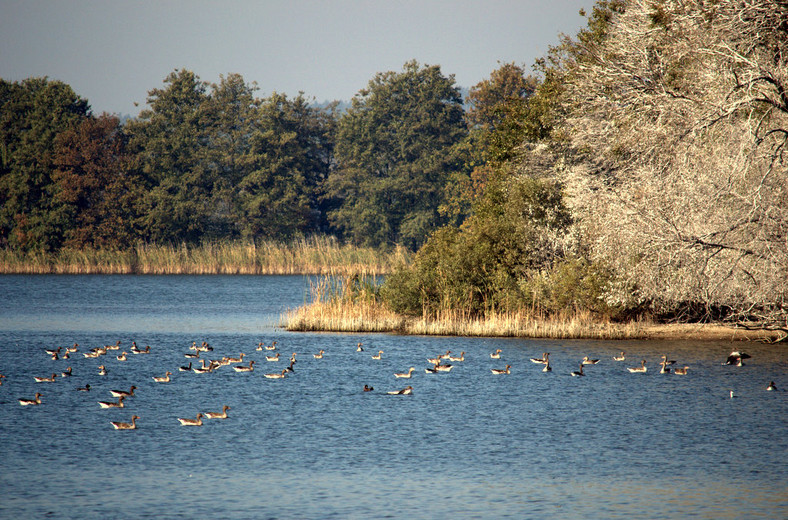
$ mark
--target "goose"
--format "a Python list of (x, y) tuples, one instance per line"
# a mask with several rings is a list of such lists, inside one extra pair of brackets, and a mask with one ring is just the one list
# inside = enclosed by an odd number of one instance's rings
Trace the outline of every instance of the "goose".
[(34, 375), (34, 380), (37, 382), (54, 382), (57, 376), (54, 372), (51, 376), (47, 377), (35, 377)]
[(356, 350), (358, 352), (363, 352), (364, 350), (362, 346), (362, 342), (358, 342)]
[(263, 342), (259, 342), (258, 346), (256, 348), (257, 351), (263, 351), (264, 349)]
[(313, 354), (313, 357), (316, 359), (323, 359), (323, 355), (325, 351), (321, 349), (318, 354)]
[(6, 376), (2, 374), (0, 374), (0, 386), (2, 386), (3, 382), (3, 380)]
[(434, 369), (437, 371), (442, 372), (448, 372), (452, 370), (453, 366), (454, 365), (448, 364), (437, 364), (439, 365), (435, 365)]
[(184, 354), (184, 357), (188, 359), (198, 359), (200, 356), (200, 352), (198, 351), (194, 353), (188, 353)]
[(427, 358), (427, 361), (432, 364), (435, 365), (437, 365), (441, 363), (441, 358), (439, 354), (438, 356), (437, 356), (433, 358)]
[(192, 370), (192, 362), (190, 362), (188, 366), (183, 366), (179, 367), (179, 371), (183, 372), (187, 372)]
[(285, 371), (288, 372), (294, 372), (294, 361), (291, 361), (287, 368), (285, 368)]
[(279, 360), (280, 355), (279, 353), (275, 353), (277, 354), (273, 356), (266, 356), (266, 360), (269, 362), (278, 362)]
[(729, 395), (731, 399), (736, 398), (739, 396), (735, 395), (733, 390), (729, 390)]
[(613, 359), (615, 361), (624, 361), (625, 359), (625, 353), (626, 352), (622, 351), (619, 356), (614, 356)]
[(375, 355), (371, 355), (372, 359), (376, 360), (380, 360), (383, 352), (382, 350), (379, 350), (377, 354)]
[(165, 383), (170, 382), (170, 377), (171, 373), (172, 372), (168, 371), (164, 374), (166, 375), (162, 377), (153, 376), (153, 380), (156, 382)]
[(408, 372), (402, 373), (396, 373), (394, 374), (395, 378), (405, 378), (410, 379), (412, 376), (412, 374), (415, 369), (416, 368), (412, 367), (410, 368), (409, 368)]
[[(245, 355), (244, 353), (240, 353), (238, 357), (232, 358), (233, 357), (228, 358), (228, 362), (231, 363), (243, 363), (243, 359)], [(277, 355), (277, 361), (278, 359), (278, 353)]]
[(264, 347), (266, 351), (267, 350), (272, 351), (276, 349), (276, 347), (277, 341), (273, 341), (271, 345), (270, 346), (266, 346)]
[(233, 366), (233, 369), (237, 372), (252, 372), (254, 369), (255, 360), (251, 360), (248, 366), (239, 365)]
[(104, 409), (111, 408), (124, 408), (124, 402), (125, 396), (119, 396), (117, 402), (98, 401), (99, 406)]
[(87, 384), (83, 387), (78, 387), (77, 390), (80, 391), (89, 392), (91, 387), (90, 384)]
[(177, 418), (181, 425), (186, 426), (202, 426), (202, 420), (203, 414), (198, 412), (196, 419)]
[(463, 351), (462, 351), (459, 357), (455, 357), (451, 356), (448, 358), (450, 361), (457, 362), (464, 362), (464, 356), (465, 352)]
[(58, 347), (57, 349), (45, 349), (45, 351), (49, 356), (53, 357), (58, 356), (62, 349), (62, 347)]
[(586, 365), (597, 364), (599, 363), (599, 359), (591, 359), (587, 356), (585, 356), (582, 361), (582, 364)]
[(228, 416), (226, 411), (232, 409), (227, 405), (222, 406), (222, 412), (208, 412), (204, 414), (204, 417), (208, 419), (226, 419)]
[(674, 374), (679, 375), (687, 375), (688, 366), (684, 366), (683, 368), (675, 368), (673, 372)]
[(667, 355), (662, 355), (662, 364), (663, 362), (666, 366), (669, 365), (674, 365), (676, 362), (676, 360), (669, 360), (667, 359)]
[(510, 370), (511, 366), (507, 364), (505, 369), (491, 369), (492, 374), (510, 374)]
[(374, 390), (374, 388), (370, 386), (365, 384), (363, 390), (365, 392), (370, 392)]
[(69, 366), (65, 371), (61, 373), (61, 377), (68, 377), (72, 376), (72, 367)]
[(549, 361), (548, 361), (542, 370), (542, 372), (550, 372), (552, 371), (552, 367), (550, 365)]
[(150, 347), (149, 345), (144, 349), (140, 349), (138, 348), (132, 349), (132, 353), (135, 354), (149, 354), (150, 352)]
[(768, 391), (775, 391), (778, 389), (773, 381), (770, 381), (770, 382), (766, 389)]
[(127, 359), (127, 355), (125, 351), (120, 354), (121, 355), (116, 356), (116, 359), (119, 361), (126, 361)]
[(542, 358), (530, 358), (531, 363), (542, 364), (546, 364), (548, 359), (549, 353), (544, 352)]
[[(61, 357), (61, 359), (69, 359), (70, 357), (69, 351), (67, 350), (66, 350)], [(56, 360), (54, 357), (53, 360)]]
[(106, 367), (103, 365), (101, 365), (97, 368), (99, 368), (99, 375), (104, 376), (108, 375), (107, 374)]
[(284, 379), (287, 371), (287, 369), (283, 369), (280, 373), (274, 373), (264, 374), (264, 377), (271, 379)]
[(669, 368), (668, 367), (668, 363), (664, 360), (659, 363), (660, 367), (660, 373), (663, 374), (670, 373), (671, 369)]
[(437, 367), (438, 366), (437, 364), (432, 367), (434, 368), (425, 368), (425, 373), (429, 374), (433, 374), (438, 373)]
[(446, 359), (450, 357), (451, 351), (449, 350), (447, 350), (445, 354), (438, 355), (439, 359)]
[(122, 422), (110, 421), (113, 427), (117, 430), (127, 430), (136, 429), (136, 420), (140, 418), (139, 416), (133, 415), (130, 423)]
[(208, 344), (207, 342), (203, 341), (201, 346), (195, 349), (199, 352), (208, 352), (213, 351), (213, 347)]
[(210, 372), (214, 369), (214, 365), (212, 364), (207, 364), (205, 359), (201, 359), (202, 366), (200, 367), (196, 367), (192, 368), (192, 371), (196, 373), (200, 373), (201, 374)]
[(501, 349), (497, 349), (495, 352), (489, 354), (492, 359), (500, 359), (500, 355), (502, 351)]
[(137, 387), (133, 385), (132, 384), (129, 391), (115, 390), (110, 390), (111, 395), (115, 397), (131, 397), (135, 396), (134, 391)]
[(296, 362), (296, 354), (297, 353), (293, 352), (290, 359), (291, 364)]
[(36, 393), (34, 399), (26, 399), (22, 398), (18, 399), (19, 404), (22, 406), (36, 405), (40, 405), (41, 404), (41, 400), (42, 394), (38, 393)]
[(641, 362), (641, 366), (639, 367), (628, 367), (627, 370), (631, 373), (643, 373), (647, 372), (646, 361), (647, 360), (642, 360)]
[(412, 390), (413, 390), (412, 386), (408, 386), (403, 389), (394, 391), (388, 391), (387, 394), (392, 395), (412, 395)]
[(752, 357), (748, 354), (737, 350), (730, 353), (724, 365), (730, 365), (743, 366), (743, 359), (751, 358)]
[(584, 365), (585, 364), (581, 363), (578, 371), (575, 371), (571, 372), (571, 376), (576, 377), (581, 377), (585, 376), (583, 369)]
[(71, 347), (69, 347), (65, 350), (68, 352), (73, 353), (77, 352), (79, 346), (78, 343), (73, 343), (75, 344)]

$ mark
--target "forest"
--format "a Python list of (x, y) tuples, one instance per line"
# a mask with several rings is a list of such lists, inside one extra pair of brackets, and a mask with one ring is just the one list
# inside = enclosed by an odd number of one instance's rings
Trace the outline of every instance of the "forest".
[(224, 241), (253, 243), (331, 236), (345, 244), (386, 251), (402, 248), (412, 251), (373, 292), (379, 304), (400, 315), (429, 317), (452, 311), (470, 317), (504, 312), (546, 315), (589, 314), (603, 320), (711, 321), (788, 331), (788, 4), (783, 0), (721, 2), (662, 0), (600, 0), (586, 16), (587, 26), (554, 47), (531, 67), (505, 62), (464, 95), (452, 76), (438, 66), (409, 61), (400, 70), (377, 73), (344, 110), (337, 103), (319, 107), (303, 95), (256, 97), (257, 87), (235, 72), (210, 85), (188, 70), (175, 70), (148, 94), (147, 107), (129, 121), (91, 112), (89, 103), (62, 82), (45, 78), (0, 83), (0, 249), (20, 254), (49, 254), (67, 250), (129, 250), (144, 244), (196, 246)]

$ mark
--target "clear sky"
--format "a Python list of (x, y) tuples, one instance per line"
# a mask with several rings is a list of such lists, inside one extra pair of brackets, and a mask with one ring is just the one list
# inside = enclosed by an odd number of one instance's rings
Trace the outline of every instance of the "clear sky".
[(573, 35), (586, 22), (577, 12), (584, 7), (589, 12), (594, 0), (252, 0), (219, 1), (197, 0), (0, 0), (0, 77), (8, 82), (43, 76), (69, 83), (76, 93), (89, 101), (95, 113), (106, 112), (135, 115), (144, 107), (149, 89), (161, 87), (164, 79), (172, 70), (184, 68), (194, 71), (203, 81), (218, 82), (220, 74), (240, 73), (248, 83), (258, 82), (258, 97), (277, 91), (293, 96), (300, 91), (317, 100), (350, 100), (378, 72), (401, 69), (404, 62), (414, 59), (423, 64), (440, 65), (444, 75), (454, 74), (458, 86), (470, 87), (484, 79), (502, 62), (512, 62), (529, 67), (557, 41), (559, 33)]

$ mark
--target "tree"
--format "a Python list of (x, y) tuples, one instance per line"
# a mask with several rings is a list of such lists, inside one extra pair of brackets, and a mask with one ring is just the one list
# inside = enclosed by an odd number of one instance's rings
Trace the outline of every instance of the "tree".
[(341, 118), (338, 125), (335, 153), (336, 167), (327, 180), (327, 194), (337, 207), (328, 214), (331, 223), (356, 243), (379, 246), (399, 243), (414, 248), (421, 244), (432, 230), (442, 223), (438, 210), (443, 200), (447, 177), (454, 167), (450, 151), (467, 133), (463, 120), (462, 102), (459, 90), (454, 84), (454, 76), (444, 77), (438, 66), (420, 66), (415, 60), (405, 64), (402, 72), (378, 73), (354, 99), (352, 106)]

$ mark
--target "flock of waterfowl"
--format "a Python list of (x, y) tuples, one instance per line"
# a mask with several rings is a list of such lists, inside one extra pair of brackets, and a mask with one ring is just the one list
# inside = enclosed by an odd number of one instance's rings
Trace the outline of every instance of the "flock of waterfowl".
[[(199, 345), (194, 341), (184, 357), (189, 360), (188, 365), (178, 367), (176, 371), (203, 374), (214, 372), (225, 366), (229, 366), (237, 373), (250, 373), (255, 371), (256, 360), (245, 361), (246, 354), (241, 353), (236, 357), (225, 356), (211, 360), (213, 348), (206, 341)], [(424, 368), (426, 374), (448, 373), (454, 368), (453, 363), (465, 362), (465, 351), (454, 357), (451, 350), (441, 354), (427, 358), (428, 366)], [(126, 408), (128, 400), (135, 398), (136, 385), (131, 385), (128, 390), (110, 390), (111, 396), (117, 400), (98, 400), (98, 404), (101, 409)], [(182, 426), (203, 426), (203, 419), (227, 419), (230, 406), (224, 405), (221, 412), (198, 411), (195, 418), (176, 418)], [(659, 374), (688, 375), (689, 366), (674, 367), (677, 362), (662, 354), (659, 364)], [(279, 363), (282, 358), (275, 341), (268, 345), (260, 342), (255, 350), (265, 352), (265, 362)], [(99, 358), (122, 348), (119, 340), (115, 345), (96, 347), (82, 353), (85, 358)], [(46, 376), (33, 376), (37, 383), (54, 383), (58, 380), (71, 377), (73, 370), (70, 366), (58, 374), (57, 370)], [(294, 351), (290, 356), (288, 367), (262, 375), (268, 379), (283, 379), (293, 372), (297, 355)], [(78, 352), (79, 345), (75, 343), (72, 347), (44, 351), (53, 360), (63, 360)], [(578, 370), (569, 372), (572, 377), (586, 377), (585, 367), (599, 364), (600, 360), (585, 356), (579, 361)], [(732, 352), (722, 364), (742, 366), (744, 360), (751, 357), (747, 354), (738, 350)], [(549, 352), (544, 352), (540, 358), (530, 358), (530, 362), (542, 366), (541, 371), (548, 373), (553, 371)], [(135, 413), (129, 422), (109, 421), (116, 430), (130, 430), (138, 428), (136, 422), (142, 418)], [(35, 406), (43, 404), (41, 392), (37, 392), (33, 398), (18, 398), (20, 406)], [(627, 371), (634, 374), (648, 372), (647, 361), (643, 358), (636, 366), (626, 366)], [(169, 383), (174, 369), (164, 371), (163, 375), (150, 375), (155, 383)], [(150, 345), (141, 350), (133, 341), (128, 351), (133, 355), (145, 355), (151, 352)], [(413, 385), (385, 392), (389, 395), (413, 395)], [(489, 368), (493, 375), (507, 375), (512, 373), (511, 363), (502, 367)], [(392, 373), (395, 379), (411, 379), (416, 369), (412, 366), (406, 371)], [(491, 360), (503, 360), (503, 350), (497, 349), (489, 354)], [(128, 353), (124, 350), (114, 356), (120, 364), (128, 359)], [(625, 351), (611, 358), (616, 363), (627, 361)], [(383, 360), (384, 350), (379, 350), (369, 357), (373, 360)], [(322, 360), (326, 351), (322, 348), (312, 355), (315, 360)], [(98, 376), (107, 376), (107, 368), (103, 364), (98, 366)], [(78, 392), (91, 392), (91, 384), (75, 388)], [(772, 380), (765, 389), (769, 391), (778, 390)], [(356, 352), (364, 352), (363, 342), (356, 344)], [(363, 392), (373, 392), (374, 388), (368, 384), (363, 387)], [(0, 373), (0, 386), (5, 377)], [(730, 397), (736, 397), (731, 389)]]

